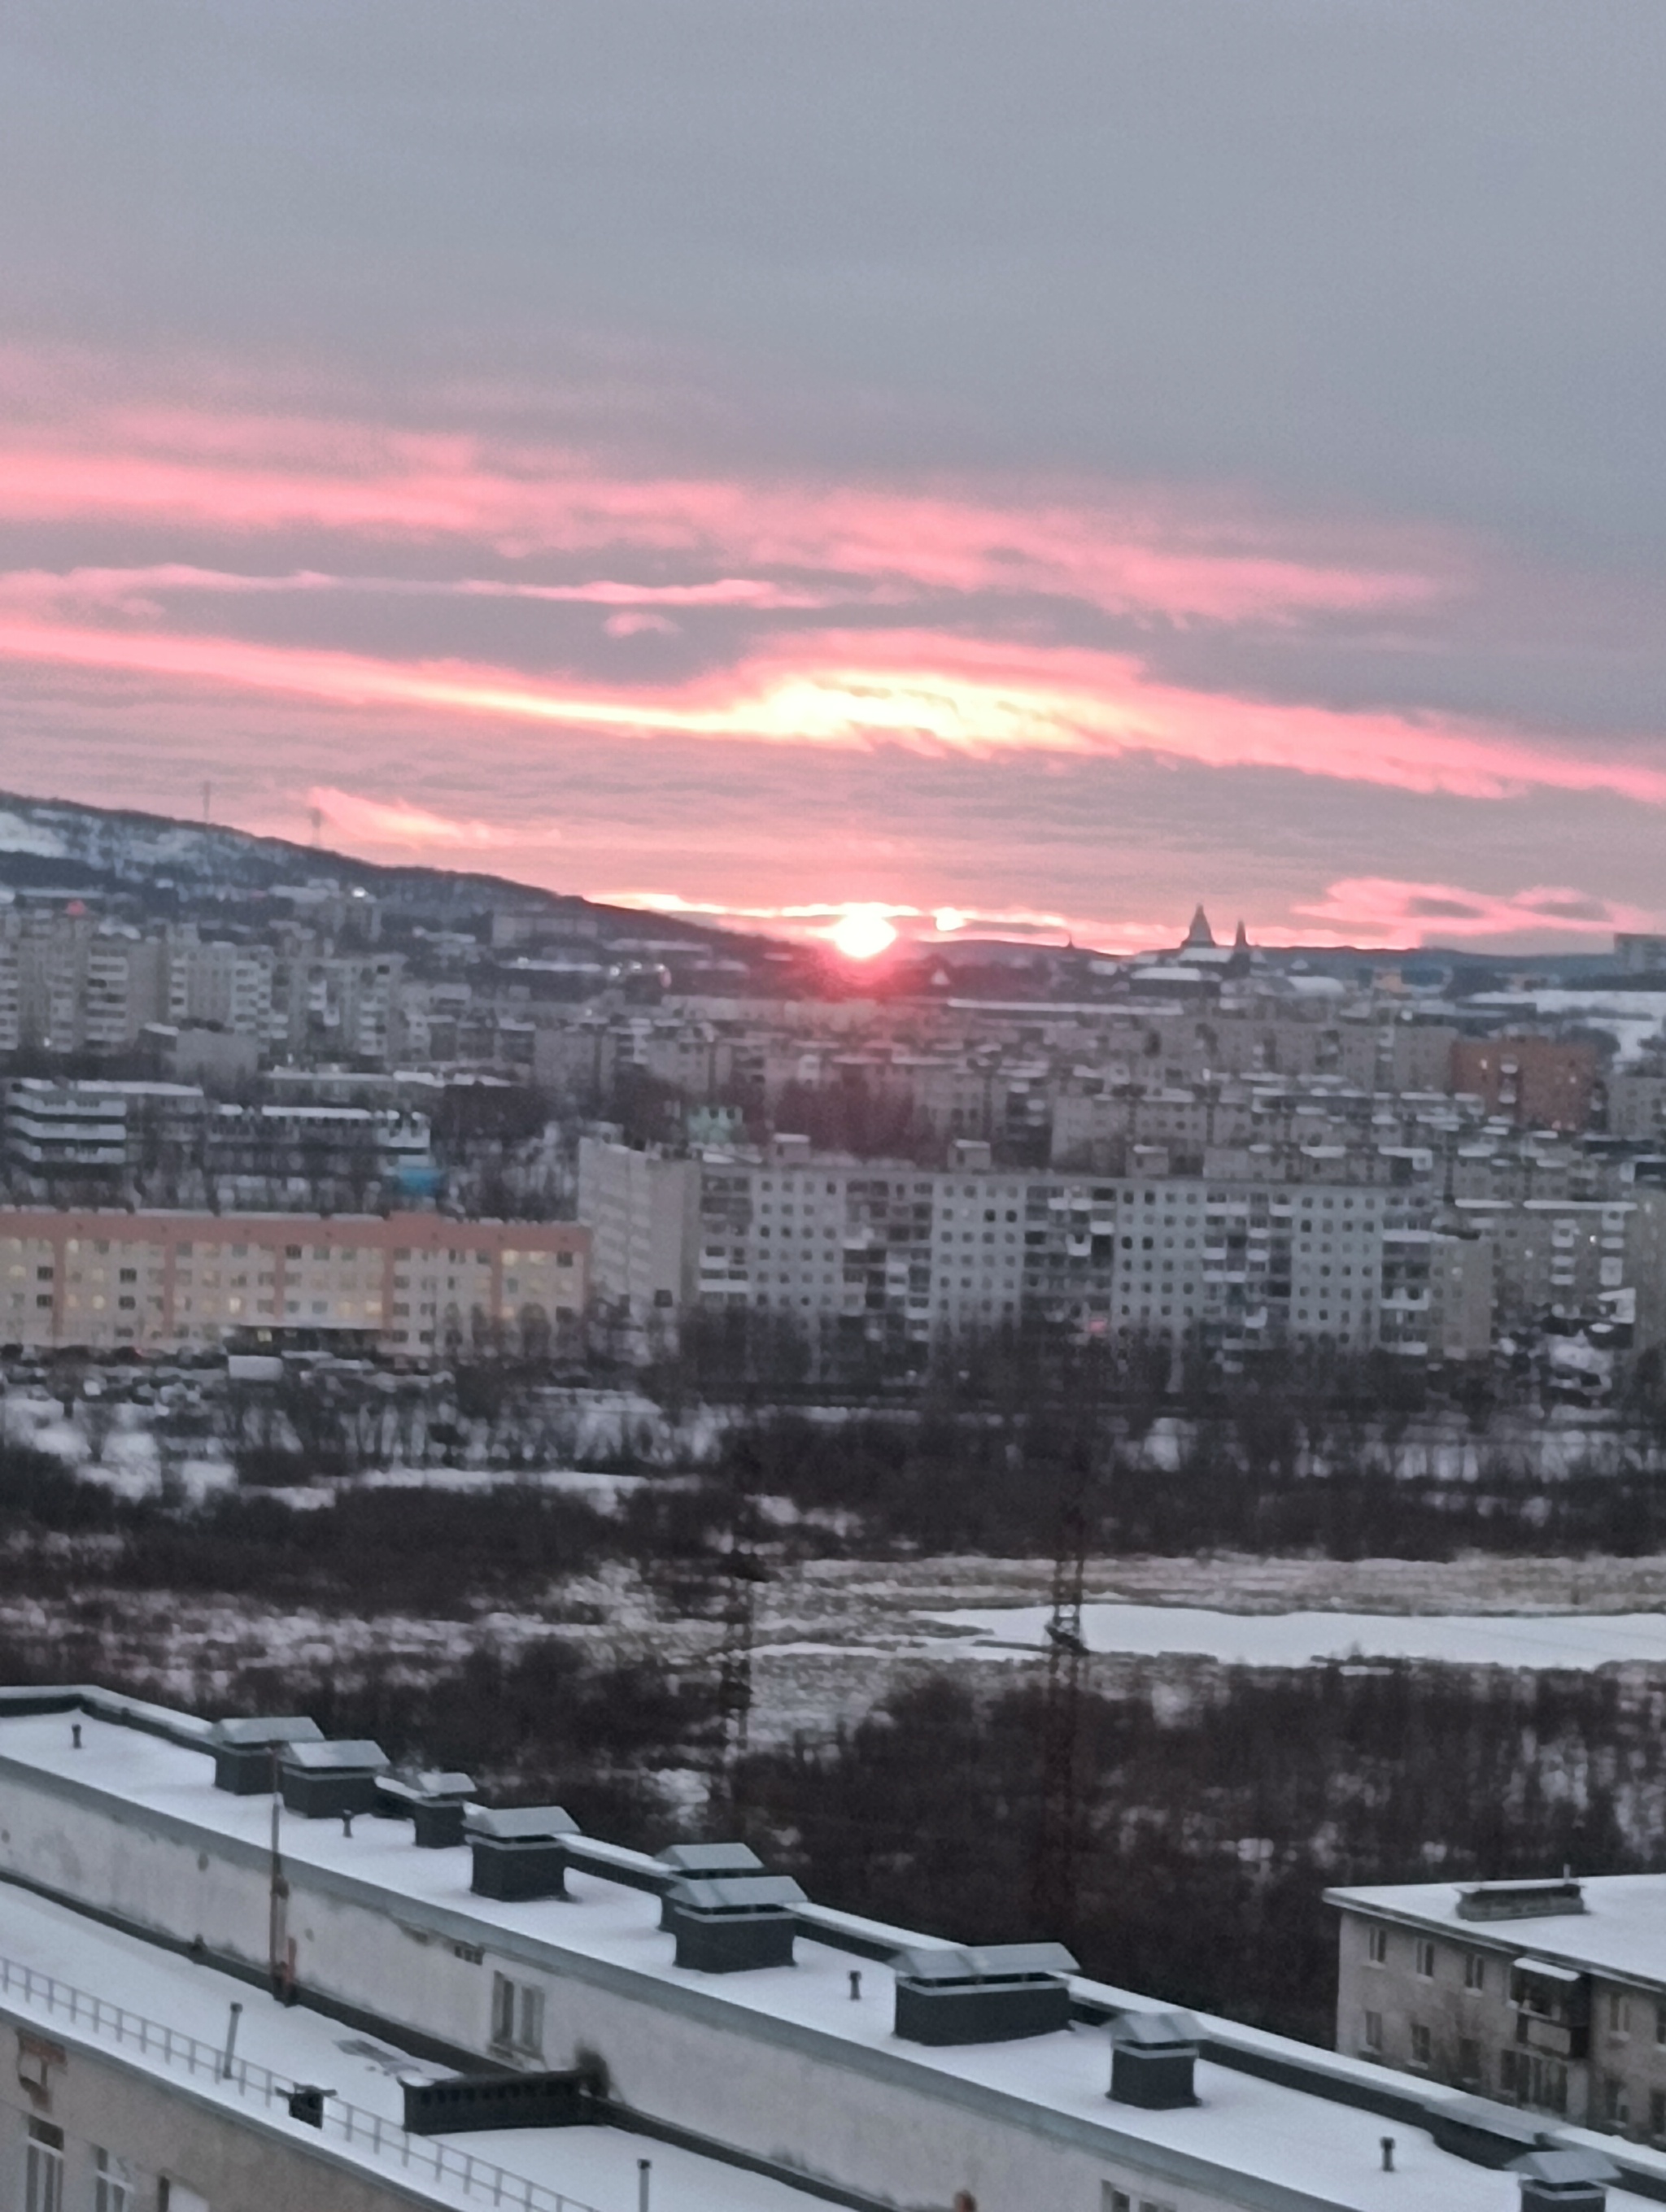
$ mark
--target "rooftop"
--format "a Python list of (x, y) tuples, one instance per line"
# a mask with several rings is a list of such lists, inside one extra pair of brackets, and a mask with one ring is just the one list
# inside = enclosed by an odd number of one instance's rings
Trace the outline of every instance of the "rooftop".
[[(1401, 2212), (1410, 2203), (1458, 2212), (1515, 2212), (1516, 2181), (1438, 2150), (1418, 2117), (1457, 2094), (1219, 2020), (1199, 2017), (1198, 2105), (1151, 2112), (1109, 2100), (1110, 2018), (1155, 2010), (1152, 2000), (1073, 1977), (1077, 2018), (1070, 2027), (1017, 2041), (938, 2047), (899, 2041), (893, 2032), (892, 1977), (885, 1964), (866, 1968), (860, 1998), (850, 1994), (853, 1948), (873, 1959), (945, 1944), (808, 1905), (798, 1907), (797, 1964), (714, 1976), (677, 1968), (656, 1895), (629, 1877), (667, 1873), (663, 1863), (592, 1838), (571, 1838), (580, 1865), (567, 1875), (568, 1899), (510, 1904), (473, 1894), (465, 1850), (419, 1850), (397, 1820), (310, 1820), (283, 1815), (281, 1847), (292, 1886), (322, 1890), (459, 1942), (697, 2017), (740, 2039), (794, 2049), (808, 2060), (988, 2111), (1051, 2143), (1136, 2160), (1174, 2185), (1295, 2212)], [(215, 1790), (208, 1723), (143, 1708), (138, 1729), (105, 1717), (122, 1705), (100, 1692), (12, 1692), (14, 1698), (82, 1696), (76, 1749), (67, 1711), (0, 1711), (0, 1778), (156, 1828), (263, 1868), (267, 1864), (273, 1803)], [(6, 1886), (0, 1887), (0, 1951), (210, 2039), (222, 2039), (231, 1997), (246, 2005), (240, 2051), (294, 2076), (323, 2081), (365, 2107), (395, 2085), (386, 2057), (364, 2057), (363, 2039), (300, 2008), (285, 2012), (248, 1988)], [(639, 2139), (597, 2130), (470, 2136), (469, 2149), (519, 2172), (535, 2157), (562, 2191), (608, 2212), (633, 2202)], [(799, 2193), (723, 2168), (721, 2203), (787, 2211)], [(1666, 2157), (1560, 2128), (1557, 2142), (1595, 2145), (1666, 2185)], [(1396, 2136), (1395, 2172), (1381, 2170), (1383, 2133)], [(1659, 1925), (1666, 1932), (1666, 1876), (1652, 1883)], [(1644, 2198), (1614, 2190), (1609, 2212), (1626, 2212)], [(1433, 1889), (1456, 1927), (1456, 1888)], [(1401, 2100), (1408, 2117), (1384, 2124), (1383, 2098)], [(678, 2204), (704, 2206), (697, 2172)], [(1584, 1934), (1604, 1923), (1600, 1911), (1571, 1925)], [(1533, 1923), (1530, 1947), (1541, 1949), (1545, 1923)], [(1268, 2079), (1249, 2067), (1280, 2069), (1286, 2079)], [(1353, 1893), (1396, 1900), (1407, 1892)]]
[(1508, 1946), (1640, 1988), (1666, 1990), (1666, 1874), (1583, 1877), (1574, 1885), (1581, 1899), (1562, 1912), (1524, 1911), (1519, 1917), (1484, 1918), (1461, 1909), (1475, 1887), (1473, 1884), (1434, 1883), (1335, 1889), (1327, 1893), (1332, 1902), (1344, 1907), (1366, 1911), (1417, 1927), (1439, 1929), (1474, 1945)]
[[(258, 2113), (264, 2124), (316, 2147), (321, 2131), (289, 2117), (283, 2103), (268, 2098), (267, 2080), (328, 2087), (323, 2143), (373, 2172), (397, 2173), (400, 2187), (438, 2204), (476, 2207), (497, 2202), (499, 2172), (533, 2185), (537, 2206), (566, 2198), (565, 2212), (623, 2212), (637, 2204), (639, 2157), (651, 2153), (659, 2200), (684, 2212), (807, 2212), (820, 2201), (772, 2179), (600, 2125), (472, 2131), (462, 2137), (407, 2137), (401, 2081), (447, 2079), (446, 2069), (411, 2056), (394, 2038), (354, 2029), (301, 2006), (286, 2007), (258, 1988), (89, 1920), (67, 1908), (9, 1887), (0, 1892), (0, 2010), (37, 2026), (53, 2040), (101, 2050), (232, 2109)], [(231, 2078), (218, 2080), (234, 2002), (240, 2007)], [(169, 2047), (144, 2030), (158, 2026), (171, 2032)], [(199, 2045), (195, 2066), (185, 2039)]]

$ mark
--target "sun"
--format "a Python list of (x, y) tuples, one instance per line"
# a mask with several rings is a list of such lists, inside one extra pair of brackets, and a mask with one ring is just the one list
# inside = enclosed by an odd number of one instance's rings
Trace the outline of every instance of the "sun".
[(844, 957), (859, 962), (871, 960), (887, 950), (897, 941), (897, 930), (880, 908), (870, 907), (851, 908), (828, 933), (832, 945)]

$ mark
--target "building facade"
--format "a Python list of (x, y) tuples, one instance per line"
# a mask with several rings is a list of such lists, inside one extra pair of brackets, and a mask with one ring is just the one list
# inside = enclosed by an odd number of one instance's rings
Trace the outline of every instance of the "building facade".
[(1642, 1875), (1335, 1890), (1329, 1899), (1340, 1912), (1336, 2047), (1377, 2063), (1636, 2141), (1666, 2145), (1666, 1876)]
[(993, 1166), (988, 1146), (963, 1140), (943, 1170), (812, 1154), (805, 1145), (779, 1139), (766, 1159), (708, 1153), (702, 1166), (699, 1296), (708, 1308), (743, 1305), (790, 1317), (813, 1335), (833, 1330), (915, 1341), (1042, 1320), (1107, 1337), (1137, 1337), (1236, 1356), (1275, 1347), (1316, 1347), (1357, 1356), (1379, 1348), (1417, 1360), (1484, 1358), (1491, 1345), (1493, 1252), (1477, 1238), (1437, 1231), (1429, 1191), (1357, 1183), (1277, 1184), (1168, 1174), (1166, 1152), (1152, 1147), (1150, 1171), (1107, 1179)]
[(701, 1166), (698, 1160), (667, 1158), (601, 1138), (586, 1135), (579, 1144), (577, 1213), (591, 1234), (590, 1284), (598, 1312), (615, 1318), (631, 1333), (655, 1325), (669, 1328), (691, 1303), (696, 1285), (700, 1227)]
[(471, 1349), (550, 1350), (577, 1331), (587, 1298), (588, 1232), (576, 1224), (463, 1221), (423, 1212), (383, 1216), (230, 1215), (0, 1209), (0, 1344), (22, 1352), (79, 1350), (155, 1355), (306, 1343), (383, 1352), (423, 1363)]

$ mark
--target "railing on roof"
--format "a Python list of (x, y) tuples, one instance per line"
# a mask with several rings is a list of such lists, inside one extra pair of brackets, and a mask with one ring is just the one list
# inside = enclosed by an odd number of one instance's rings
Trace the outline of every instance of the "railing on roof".
[[(269, 2109), (277, 2105), (288, 2115), (289, 2100), (303, 2085), (234, 2054), (228, 2068), (223, 2050), (126, 2009), (19, 1962), (0, 1956), (0, 1996), (17, 1995), (25, 2002), (173, 2068), (207, 2079)], [(413, 2136), (398, 2121), (371, 2113), (326, 2093), (321, 2135), (398, 2166), (401, 2172), (429, 2179), (505, 2212), (593, 2212), (595, 2208), (434, 2139)]]

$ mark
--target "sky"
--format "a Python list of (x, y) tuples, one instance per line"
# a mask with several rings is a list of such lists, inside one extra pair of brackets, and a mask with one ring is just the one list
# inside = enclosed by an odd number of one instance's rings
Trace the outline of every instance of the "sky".
[(1666, 9), (1647, 0), (9, 0), (0, 31), (0, 787), (222, 821), (388, 860), (482, 867), (562, 890), (814, 933), (869, 907), (903, 926), (1134, 946), (1177, 939), (1196, 900), (1264, 940), (1604, 950), (1614, 929), (1666, 927)]

